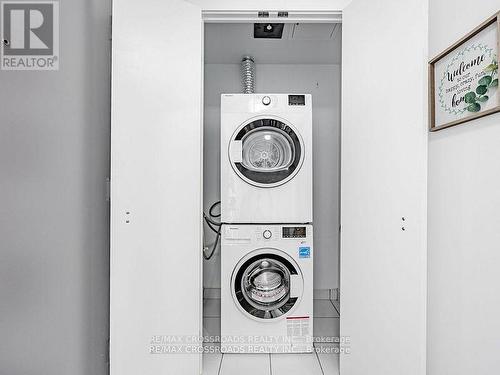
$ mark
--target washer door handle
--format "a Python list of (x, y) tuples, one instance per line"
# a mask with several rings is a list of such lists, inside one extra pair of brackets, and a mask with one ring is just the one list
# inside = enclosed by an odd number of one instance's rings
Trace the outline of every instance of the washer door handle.
[(291, 276), (290, 274), (290, 298), (300, 297), (302, 295), (303, 291), (303, 281), (301, 276), (296, 274), (292, 274)]
[(242, 141), (237, 140), (239, 141), (234, 141), (231, 143), (230, 154), (231, 161), (234, 163), (241, 163), (243, 158), (242, 153), (243, 155), (242, 145)]

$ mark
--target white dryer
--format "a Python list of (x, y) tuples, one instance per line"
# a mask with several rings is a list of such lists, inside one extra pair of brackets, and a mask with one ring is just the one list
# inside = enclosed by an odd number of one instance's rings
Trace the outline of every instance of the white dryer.
[(300, 224), (284, 225), (233, 225), (227, 224), (222, 227), (221, 260), (221, 351), (227, 353), (266, 353), (311, 352), (313, 348), (313, 240), (312, 226)]
[(312, 208), (312, 95), (293, 94), (222, 94), (221, 100), (221, 222), (226, 223), (309, 223), (313, 221)]

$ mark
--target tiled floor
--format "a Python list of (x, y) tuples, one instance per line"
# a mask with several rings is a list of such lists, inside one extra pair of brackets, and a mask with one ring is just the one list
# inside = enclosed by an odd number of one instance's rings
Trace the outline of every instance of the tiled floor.
[[(314, 300), (314, 331), (316, 352), (308, 354), (220, 354), (220, 342), (206, 343), (211, 350), (203, 356), (203, 375), (293, 375), (297, 374), (320, 375), (338, 375), (338, 356), (335, 352), (336, 344), (331, 343), (328, 337), (339, 337), (339, 307), (335, 301), (323, 300)], [(204, 304), (204, 336), (220, 337), (220, 299), (205, 299)]]

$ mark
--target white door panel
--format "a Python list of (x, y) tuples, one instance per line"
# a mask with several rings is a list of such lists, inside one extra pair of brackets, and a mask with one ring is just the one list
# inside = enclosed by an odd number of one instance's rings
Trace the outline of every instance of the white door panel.
[(427, 134), (425, 109), (427, 14), (426, 3), (420, 0), (387, 0), (382, 2), (369, 0), (353, 0), (343, 13), (343, 56), (341, 224), (341, 335), (349, 338), (350, 354), (341, 355), (340, 371), (342, 375), (421, 375), (425, 373), (426, 244), (426, 192)]
[(202, 64), (202, 34), (201, 8), (182, 0), (152, 1), (115, 0), (113, 6), (112, 119), (111, 234), (110, 368), (111, 375), (164, 374), (200, 374), (200, 356), (196, 354), (150, 354), (151, 338), (156, 335), (200, 336), (201, 323), (201, 238), (202, 128), (201, 124)]

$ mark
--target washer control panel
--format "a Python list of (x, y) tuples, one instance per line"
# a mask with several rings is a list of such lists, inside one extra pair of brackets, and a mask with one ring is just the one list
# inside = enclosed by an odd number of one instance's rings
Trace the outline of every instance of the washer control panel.
[(273, 242), (285, 240), (308, 241), (312, 239), (312, 229), (310, 225), (229, 225), (225, 224), (222, 231), (224, 241), (228, 242), (239, 243), (239, 244), (247, 242), (256, 241)]
[(280, 238), (280, 227), (270, 226), (262, 226), (260, 227), (256, 227), (255, 230), (255, 237), (257, 240), (268, 241), (272, 241), (279, 240)]

